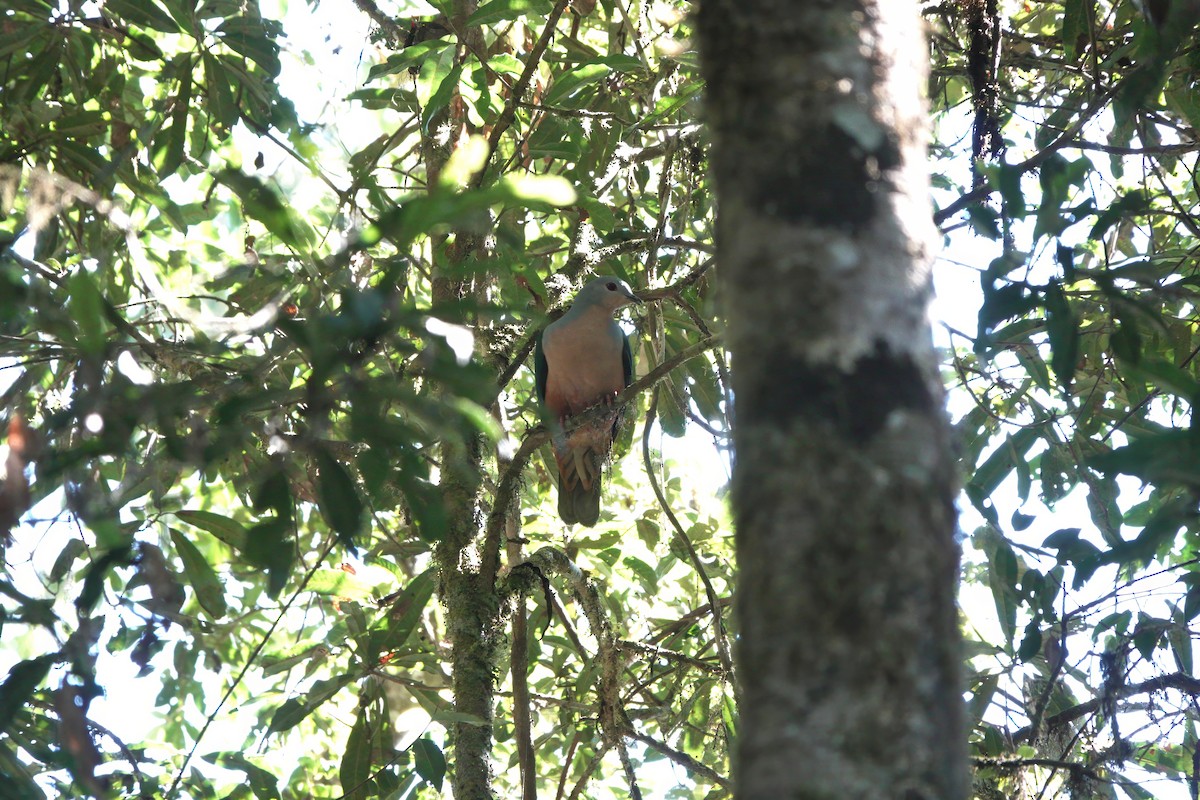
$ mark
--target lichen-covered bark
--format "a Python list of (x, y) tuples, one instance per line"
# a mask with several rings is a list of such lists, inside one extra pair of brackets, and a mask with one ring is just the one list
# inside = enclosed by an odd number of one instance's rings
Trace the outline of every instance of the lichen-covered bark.
[(451, 669), (455, 711), (475, 719), (454, 722), (449, 726), (451, 782), (455, 798), (466, 800), (491, 800), (492, 708), (496, 682), (498, 603), (494, 583), (495, 575), (484, 569), (477, 549), (480, 520), (477, 510), (478, 476), (481, 458), (480, 442), (476, 439), (467, 442), (445, 443), (441, 450), (444, 464), (459, 464), (460, 472), (449, 471), (441, 478), (441, 495), (447, 511), (448, 529), (435, 551), (441, 577), (440, 596), (446, 610), (446, 626), (451, 645)]
[(698, 19), (720, 209), (718, 243), (736, 403), (734, 505), (739, 561), (739, 670), (743, 690), (736, 779), (739, 798), (936, 798), (948, 800), (966, 795), (966, 731), (961, 697), (960, 652), (954, 598), (958, 561), (954, 532), (955, 473), (927, 317), (930, 210), (925, 172), (924, 45), (915, 2), (896, 0), (703, 0)]
[[(440, 574), (440, 598), (446, 609), (446, 625), (451, 647), (451, 677), (456, 712), (467, 716), (449, 725), (448, 767), (455, 800), (493, 800), (491, 757), (493, 745), (492, 713), (497, 676), (499, 605), (495, 585), (498, 562), (498, 543), (481, 541), (482, 523), (478, 505), (483, 453), (478, 435), (466, 439), (444, 441), (440, 449), (441, 476), (439, 489), (447, 517), (447, 529), (434, 551)], [(435, 247), (436, 258), (432, 280), (434, 304), (450, 306), (470, 295), (479, 288), (462, 278), (464, 261), (477, 257), (482, 246), (479, 234), (459, 230), (443, 250)], [(435, 184), (466, 121), (445, 108), (434, 116), (422, 145), (430, 185)], [(466, 27), (466, 21), (479, 5), (475, 0), (454, 0), (451, 26), (460, 39), (460, 55), (470, 49), (482, 53), (480, 29)]]

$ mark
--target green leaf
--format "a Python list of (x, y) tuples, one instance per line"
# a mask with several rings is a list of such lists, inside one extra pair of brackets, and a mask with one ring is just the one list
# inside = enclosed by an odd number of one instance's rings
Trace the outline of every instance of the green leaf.
[(1200, 382), (1195, 379), (1189, 370), (1178, 367), (1171, 363), (1161, 359), (1141, 359), (1135, 364), (1125, 365), (1124, 370), (1129, 376), (1140, 378), (1155, 388), (1177, 396), (1194, 406), (1200, 400)]
[(1124, 217), (1144, 211), (1149, 207), (1149, 201), (1147, 193), (1143, 190), (1135, 190), (1124, 195), (1116, 201), (1100, 215), (1089, 234), (1089, 239), (1097, 241), (1101, 239), (1110, 228)]
[(430, 568), (412, 579), (391, 606), (388, 616), (388, 639), (385, 643), (386, 649), (394, 649), (403, 646), (418, 625), (427, 606), (437, 586), (437, 568)]
[(355, 541), (364, 529), (365, 507), (352, 478), (344, 466), (324, 450), (316, 450), (315, 457), (318, 468), (317, 484), (318, 504), (323, 517), (344, 545), (353, 552), (356, 548)]
[(1016, 616), (1018, 601), (1016, 588), (1019, 566), (1015, 555), (1008, 543), (998, 539), (988, 550), (988, 558), (989, 568), (987, 580), (992, 593), (997, 612), (997, 617), (1001, 625), (1006, 641), (1011, 643), (1015, 634)]
[(272, 597), (277, 597), (286, 584), (295, 560), (295, 545), (290, 536), (291, 524), (287, 519), (269, 518), (256, 524), (247, 532), (245, 554), (255, 564), (267, 570), (268, 578), (268, 594)]
[(259, 65), (270, 77), (277, 77), (280, 71), (279, 47), (274, 38), (281, 34), (278, 22), (260, 17), (246, 16), (226, 18), (216, 29), (215, 33), (225, 45)]
[(0, 731), (7, 730), (16, 712), (24, 707), (25, 703), (45, 678), (50, 668), (60, 657), (56, 652), (19, 662), (12, 668), (4, 682), (0, 687)]
[(1038, 306), (1038, 297), (1023, 283), (1012, 283), (997, 287), (985, 281), (983, 302), (978, 313), (978, 334), (979, 340), (976, 345), (976, 351), (981, 353), (988, 347), (991, 340), (989, 334), (998, 323), (1026, 314)]
[(638, 59), (623, 55), (613, 55), (587, 61), (556, 77), (542, 104), (550, 106), (565, 104), (572, 108), (571, 100), (576, 98), (583, 89), (599, 82), (613, 72), (630, 72), (643, 69), (642, 63)]
[(438, 112), (447, 107), (453, 98), (463, 71), (463, 64), (456, 64), (440, 80), (436, 85), (436, 89), (428, 99), (422, 113), (422, 130), (428, 131), (434, 117)]
[(347, 739), (339, 770), (339, 778), (344, 800), (363, 800), (375, 796), (370, 782), (372, 743), (365, 708), (360, 705), (353, 725)]
[(1184, 675), (1193, 675), (1193, 648), (1189, 632), (1180, 611), (1176, 609), (1173, 615), (1173, 623), (1166, 631), (1166, 637), (1177, 666)]
[(1085, 459), (1088, 465), (1106, 474), (1115, 473), (1130, 474), (1157, 485), (1175, 483), (1200, 487), (1200, 432), (1189, 430), (1170, 430), (1163, 433), (1141, 437), (1127, 445), (1105, 453), (1093, 455)]
[(240, 552), (246, 549), (247, 532), (244, 526), (228, 517), (214, 512), (202, 510), (182, 510), (174, 512), (176, 517), (191, 525), (209, 533), (235, 550)]
[(1020, 219), (1026, 217), (1026, 204), (1021, 185), (1023, 171), (1015, 165), (1005, 164), (999, 164), (990, 168), (988, 176), (995, 185), (1005, 204), (1004, 212), (1013, 219)]
[(287, 699), (274, 713), (267, 734), (286, 731), (297, 725), (345, 686), (357, 679), (357, 675), (347, 673), (316, 682), (308, 693), (304, 701), (294, 698)]
[(222, 582), (196, 546), (184, 534), (171, 527), (170, 535), (176, 551), (182, 560), (184, 572), (196, 593), (198, 602), (213, 619), (223, 618), (227, 610)]
[(232, 74), (216, 56), (205, 51), (204, 62), (207, 108), (213, 128), (220, 133), (226, 133), (231, 129), (238, 119), (240, 111), (231, 86), (237, 81)]
[(409, 46), (402, 51), (389, 56), (383, 63), (372, 66), (368, 73), (367, 82), (371, 82), (383, 76), (400, 72), (409, 67), (423, 62), (428, 58), (447, 50), (453, 53), (453, 42), (448, 39), (438, 38)]
[(281, 705), (272, 716), (267, 733), (283, 732), (296, 726), (314, 710), (305, 703), (295, 698), (290, 698)]
[[(429, 108), (433, 98), (446, 82), (448, 77), (455, 68), (455, 53), (452, 48), (438, 53), (435, 58), (428, 58), (423, 61), (416, 79), (416, 92), (418, 103), (422, 110), (422, 126), (424, 130), (428, 124), (431, 112)], [(447, 103), (457, 80), (449, 84), (445, 98)], [(457, 65), (461, 70), (461, 64)]]
[(76, 327), (77, 344), (86, 355), (99, 356), (104, 353), (107, 343), (107, 323), (105, 319), (105, 303), (97, 285), (90, 274), (85, 269), (78, 269), (68, 280), (68, 298), (67, 309)]
[(537, 19), (543, 19), (549, 15), (552, 10), (552, 3), (548, 0), (492, 0), (479, 7), (470, 17), (467, 22), (467, 27), (490, 25), (497, 22), (517, 19), (531, 16)]
[(1023, 638), (1017, 654), (1018, 659), (1023, 662), (1028, 662), (1040, 653), (1043, 639), (1042, 634), (1038, 625), (1038, 620), (1035, 619), (1029, 623), (1025, 630)]
[(419, 776), (429, 784), (439, 791), (441, 790), (446, 770), (446, 761), (441, 749), (427, 736), (419, 739), (411, 745), (414, 758), (414, 766)]
[(216, 173), (216, 178), (235, 192), (241, 200), (244, 212), (249, 217), (260, 222), (271, 232), (286, 244), (306, 250), (313, 238), (306, 224), (293, 214), (275, 189), (254, 176), (248, 175), (236, 169), (225, 169)]
[(680, 438), (685, 435), (687, 419), (685, 411), (686, 403), (683, 392), (678, 384), (683, 378), (677, 373), (673, 373), (656, 388), (658, 395), (658, 405), (659, 419), (664, 433), (674, 438)]
[(527, 144), (531, 156), (542, 158), (552, 158), (565, 161), (576, 161), (582, 157), (581, 137), (574, 124), (552, 117), (544, 119), (528, 137)]
[(648, 595), (653, 595), (657, 592), (658, 586), (658, 577), (653, 568), (640, 559), (632, 556), (628, 556), (623, 559), (622, 563), (632, 571), (642, 585), (644, 592)]
[(76, 609), (83, 614), (90, 614), (103, 591), (103, 582), (107, 577), (111, 568), (118, 565), (127, 566), (132, 563), (132, 552), (129, 544), (114, 547), (94, 561), (86, 571), (82, 588), (75, 602)]
[(261, 800), (277, 800), (281, 797), (278, 786), (278, 778), (268, 770), (248, 760), (243, 754), (233, 752), (204, 755), (204, 760), (228, 769), (240, 771), (246, 775), (248, 784), (255, 797)]
[(1060, 33), (1065, 61), (1069, 63), (1075, 63), (1080, 52), (1080, 43), (1086, 44), (1089, 36), (1089, 20), (1091, 16), (1094, 0), (1064, 0), (1063, 18)]
[(1035, 516), (1025, 514), (1015, 509), (1010, 522), (1011, 526), (1014, 531), (1021, 531), (1025, 530), (1036, 520)]
[(983, 715), (991, 705), (991, 701), (998, 687), (999, 679), (999, 674), (991, 674), (983, 677), (971, 693), (971, 698), (968, 703), (969, 718), (976, 723), (982, 720)]
[(171, 124), (160, 136), (165, 138), (165, 145), (159, 151), (155, 166), (160, 180), (168, 177), (176, 172), (181, 164), (184, 156), (192, 91), (192, 71), (190, 59), (184, 58), (179, 70), (180, 78), (180, 86), (172, 102)]
[(1155, 558), (1164, 556), (1172, 549), (1178, 531), (1195, 519), (1194, 503), (1189, 503), (1186, 499), (1174, 498), (1164, 504), (1155, 512), (1137, 537), (1131, 541), (1123, 542), (1114, 546), (1101, 556), (1102, 563), (1129, 564), (1144, 566)]
[(179, 33), (180, 29), (177, 23), (156, 0), (105, 0), (105, 11), (119, 15), (131, 23), (167, 33)]
[(1163, 630), (1155, 621), (1150, 621), (1150, 624), (1144, 626), (1140, 623), (1132, 638), (1134, 646), (1146, 661), (1152, 661), (1153, 654), (1162, 638)]
[(75, 561), (86, 554), (87, 546), (82, 539), (71, 538), (64, 546), (57, 557), (48, 575), (50, 583), (59, 583), (69, 572)]
[(293, 505), (290, 484), (286, 474), (282, 469), (276, 469), (269, 474), (260, 485), (253, 498), (253, 506), (255, 511), (261, 513), (271, 510), (275, 511), (278, 517), (288, 519), (292, 517)]
[(148, 35), (131, 30), (125, 41), (130, 57), (142, 61), (159, 61), (165, 56), (153, 38)]
[[(1184, 607), (1183, 614), (1184, 620), (1189, 622), (1195, 618), (1200, 612), (1200, 581), (1193, 581), (1188, 584), (1186, 592), (1184, 596)], [(1184, 576), (1181, 580), (1186, 580), (1188, 576)]]
[(1012, 472), (1017, 462), (1025, 460), (1029, 451), (1040, 438), (1037, 429), (1028, 426), (1010, 434), (973, 473), (968, 480), (969, 485), (975, 486), (982, 497), (991, 497), (1004, 479)]
[(1047, 329), (1052, 354), (1051, 366), (1065, 395), (1070, 391), (1079, 357), (1079, 339), (1078, 321), (1072, 312), (1058, 280), (1054, 280), (1047, 286), (1045, 303), (1047, 319)]

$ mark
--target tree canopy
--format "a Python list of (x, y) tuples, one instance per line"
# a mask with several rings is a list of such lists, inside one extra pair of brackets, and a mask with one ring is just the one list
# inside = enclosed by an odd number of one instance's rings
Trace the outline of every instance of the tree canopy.
[[(450, 785), (564, 797), (726, 797), (738, 718), (732, 647), (733, 536), (724, 497), (732, 402), (713, 243), (715, 209), (693, 23), (682, 0), (459, 0), (290, 4), (265, 0), (8, 0), (0, 14), (0, 409), (8, 429), (0, 508), (0, 772), (14, 797), (424, 797)], [(1200, 449), (1190, 415), (1197, 398), (1198, 58), (1195, 2), (923, 2), (930, 43), (932, 213), (946, 245), (933, 270), (949, 317), (940, 336), (964, 483), (962, 612), (974, 792), (979, 796), (1151, 797), (1194, 777), (1200, 683), (1194, 675)], [(553, 468), (527, 362), (538, 333), (590, 274), (618, 274), (649, 302), (626, 322), (637, 344), (638, 375), (596, 528), (565, 530), (554, 513)]]

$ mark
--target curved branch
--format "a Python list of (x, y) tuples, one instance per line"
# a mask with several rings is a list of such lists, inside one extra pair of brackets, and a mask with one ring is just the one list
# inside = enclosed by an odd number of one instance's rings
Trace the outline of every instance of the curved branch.
[(629, 786), (630, 798), (633, 800), (642, 800), (642, 795), (637, 781), (635, 769), (629, 756), (628, 749), (625, 743), (624, 738), (617, 743), (619, 757)]
[(703, 776), (714, 783), (728, 789), (731, 785), (731, 781), (727, 778), (722, 776), (711, 768), (693, 758), (687, 754), (649, 736), (630, 729), (624, 732), (626, 736), (640, 742), (655, 751), (665, 756), (672, 761), (693, 773)]
[(655, 473), (651, 459), (650, 444), (650, 433), (657, 408), (658, 394), (656, 389), (651, 402), (643, 432), (643, 457), (646, 473), (659, 504), (674, 530), (677, 539), (683, 544), (693, 568), (701, 579), (712, 614), (713, 627), (719, 657), (726, 675), (736, 688), (734, 668), (716, 591), (693, 544), (681, 525), (667, 500)]

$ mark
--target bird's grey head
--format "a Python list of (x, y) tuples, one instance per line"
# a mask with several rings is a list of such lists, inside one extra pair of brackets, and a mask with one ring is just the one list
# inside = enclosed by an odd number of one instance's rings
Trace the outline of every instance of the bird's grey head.
[(614, 276), (600, 276), (593, 279), (583, 286), (575, 298), (574, 305), (582, 307), (599, 306), (611, 312), (630, 304), (642, 304), (642, 300), (636, 296), (628, 284), (624, 281)]

